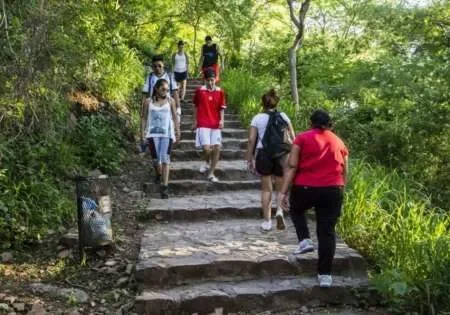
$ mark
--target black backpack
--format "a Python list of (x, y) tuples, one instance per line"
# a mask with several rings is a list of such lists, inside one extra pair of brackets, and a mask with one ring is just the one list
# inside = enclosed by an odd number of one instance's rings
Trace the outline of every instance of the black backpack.
[(268, 112), (269, 118), (262, 140), (263, 149), (270, 157), (274, 159), (282, 157), (290, 152), (290, 144), (285, 142), (285, 134), (288, 124), (283, 118), (279, 112), (275, 110), (276, 111)]

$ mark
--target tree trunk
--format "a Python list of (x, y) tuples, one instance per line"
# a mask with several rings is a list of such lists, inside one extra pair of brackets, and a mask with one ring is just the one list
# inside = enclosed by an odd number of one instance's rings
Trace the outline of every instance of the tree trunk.
[(309, 8), (311, 0), (306, 0), (302, 2), (300, 10), (298, 14), (298, 19), (295, 13), (294, 4), (295, 0), (287, 0), (289, 8), (291, 21), (294, 25), (297, 30), (293, 45), (288, 51), (289, 63), (290, 80), (291, 92), (292, 101), (294, 102), (296, 111), (300, 110), (299, 109), (299, 95), (297, 83), (297, 51), (301, 46), (303, 41), (304, 31), (304, 24), (307, 12)]
[(296, 111), (300, 110), (299, 109), (299, 97), (297, 83), (297, 71), (296, 67), (297, 63), (297, 55), (296, 57), (297, 50), (295, 47), (291, 47), (290, 49), (289, 47), (289, 67), (290, 79), (291, 95), (293, 102), (294, 102)]

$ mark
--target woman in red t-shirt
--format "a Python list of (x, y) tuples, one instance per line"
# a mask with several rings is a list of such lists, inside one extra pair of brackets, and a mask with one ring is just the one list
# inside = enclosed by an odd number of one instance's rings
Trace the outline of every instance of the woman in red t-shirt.
[(298, 135), (294, 141), (292, 146), (286, 171), (284, 175), (283, 185), (280, 191), (279, 198), (282, 202), (283, 208), (288, 209), (287, 193), (289, 185), (293, 183), (289, 200), (291, 217), (294, 224), (299, 242), (298, 247), (293, 254), (301, 254), (313, 251), (314, 246), (310, 236), (305, 213), (309, 209), (314, 207), (317, 221), (317, 236), (319, 245), (318, 278), (320, 287), (329, 287), (332, 283), (331, 273), (336, 244), (335, 226), (340, 215), (343, 199), (343, 192), (347, 171), (348, 150), (342, 140), (331, 131), (331, 119), (328, 113), (322, 110), (316, 110), (311, 117), (311, 129)]

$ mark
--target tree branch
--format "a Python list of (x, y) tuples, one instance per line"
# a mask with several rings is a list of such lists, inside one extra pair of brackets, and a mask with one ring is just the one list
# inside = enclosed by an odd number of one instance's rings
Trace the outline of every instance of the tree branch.
[(291, 20), (295, 25), (298, 28), (302, 27), (301, 26), (299, 21), (296, 17), (294, 13), (293, 2), (293, 0), (287, 0), (287, 1), (289, 8), (290, 16)]
[(9, 36), (8, 23), (7, 17), (6, 13), (5, 2), (4, 0), (1, 0), (3, 15), (2, 26), (4, 22), (5, 33), (6, 31), (6, 37), (8, 44), (10, 52), (12, 53), (16, 60), (17, 60), (17, 55), (13, 49), (11, 43)]

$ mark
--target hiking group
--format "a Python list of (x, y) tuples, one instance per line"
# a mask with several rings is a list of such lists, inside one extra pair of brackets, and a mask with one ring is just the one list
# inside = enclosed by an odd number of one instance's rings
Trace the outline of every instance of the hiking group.
[[(262, 96), (261, 103), (263, 111), (253, 117), (250, 124), (246, 157), (249, 171), (261, 177), (261, 202), (263, 217), (261, 231), (271, 231), (272, 199), (275, 199), (276, 211), (276, 229), (285, 230), (286, 226), (283, 212), (289, 212), (296, 231), (299, 243), (293, 254), (300, 255), (315, 250), (307, 224), (306, 211), (313, 207), (316, 215), (316, 230), (318, 242), (318, 282), (321, 287), (329, 287), (332, 283), (332, 265), (336, 247), (335, 227), (341, 212), (343, 193), (347, 172), (348, 151), (343, 141), (331, 131), (332, 121), (328, 113), (322, 110), (315, 110), (310, 117), (311, 129), (295, 135), (289, 116), (277, 110), (280, 99), (275, 90), (271, 89)], [(169, 198), (168, 187), (171, 146), (180, 141), (181, 102), (185, 102), (186, 86), (189, 70), (189, 59), (184, 50), (184, 42), (180, 41), (178, 45), (178, 51), (172, 55), (173, 75), (165, 71), (163, 56), (154, 56), (152, 60), (152, 72), (147, 77), (142, 90), (144, 94), (141, 111), (141, 136), (150, 152), (155, 172), (154, 182), (161, 185), (161, 198), (165, 199)], [(226, 104), (224, 90), (217, 86), (220, 81), (219, 58), (222, 59), (218, 45), (213, 43), (211, 36), (207, 36), (203, 45), (199, 65), (199, 72), (203, 74), (204, 84), (196, 89), (193, 99), (193, 120), (192, 129), (195, 133), (195, 146), (203, 152), (204, 162), (199, 171), (206, 174), (206, 178), (211, 182), (215, 183), (219, 181), (214, 172), (219, 161)]]

